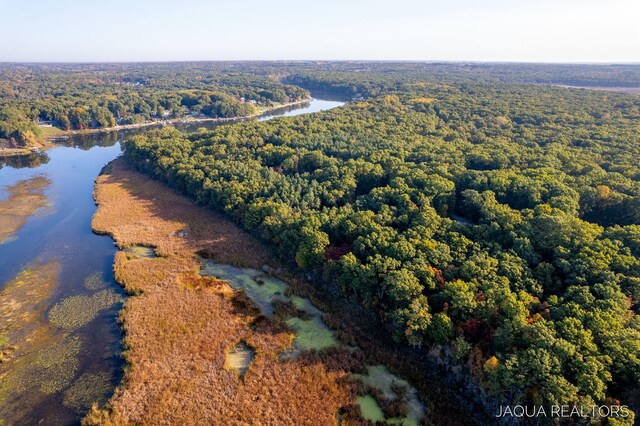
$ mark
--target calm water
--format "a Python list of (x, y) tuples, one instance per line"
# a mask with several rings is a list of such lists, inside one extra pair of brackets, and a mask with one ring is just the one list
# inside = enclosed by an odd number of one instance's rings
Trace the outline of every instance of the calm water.
[[(103, 167), (121, 153), (119, 140), (149, 129), (145, 128), (118, 132), (75, 135), (62, 146), (28, 157), (5, 159), (0, 158), (0, 200), (7, 196), (7, 187), (36, 176), (47, 177), (51, 183), (45, 192), (51, 204), (27, 219), (26, 224), (18, 231), (14, 240), (0, 245), (0, 289), (21, 271), (33, 264), (54, 261), (60, 264), (61, 272), (53, 295), (48, 301), (41, 320), (46, 322), (51, 308), (59, 302), (72, 296), (90, 296), (96, 292), (87, 288), (85, 281), (87, 277), (100, 275), (110, 289), (122, 296), (122, 291), (113, 279), (112, 264), (116, 248), (109, 237), (95, 235), (91, 231), (91, 219), (96, 210), (92, 194), (95, 179)], [(81, 339), (81, 348), (77, 354), (78, 367), (73, 374), (73, 380), (66, 390), (84, 374), (108, 375), (111, 389), (119, 382), (123, 365), (120, 355), (120, 332), (115, 319), (122, 303), (117, 303), (103, 310), (87, 324), (73, 330), (69, 333)], [(6, 420), (6, 424), (77, 424), (86, 410), (64, 406), (64, 390), (55, 393), (31, 397), (12, 402), (11, 411), (20, 413), (19, 417)], [(288, 116), (334, 108), (345, 103), (337, 100), (314, 99), (309, 103), (292, 107), (259, 118), (262, 120), (280, 116)], [(193, 124), (177, 124), (176, 127), (189, 131), (204, 127), (211, 128), (222, 125), (213, 121)], [(51, 325), (54, 334), (60, 331)]]

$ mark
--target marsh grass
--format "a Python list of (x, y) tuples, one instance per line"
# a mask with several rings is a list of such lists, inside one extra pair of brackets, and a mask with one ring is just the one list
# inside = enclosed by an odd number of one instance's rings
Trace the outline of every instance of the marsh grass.
[[(116, 253), (114, 268), (116, 278), (133, 297), (127, 299), (121, 317), (125, 333), (124, 347), (127, 364), (124, 381), (105, 407), (93, 409), (84, 420), (84, 424), (311, 424), (315, 425), (334, 424), (339, 410), (355, 401), (347, 373), (339, 369), (330, 369), (320, 357), (313, 360), (280, 362), (278, 354), (292, 348), (294, 335), (289, 327), (262, 314), (245, 292), (235, 291), (213, 274), (209, 277), (198, 275), (201, 265), (200, 254), (220, 262), (258, 269), (269, 262), (268, 250), (221, 216), (204, 209), (143, 175), (126, 168), (122, 161), (115, 161), (108, 172), (98, 177), (95, 194), (99, 208), (93, 220), (94, 231), (111, 235), (120, 249), (137, 244), (156, 248), (157, 258), (132, 258), (122, 251)], [(228, 350), (241, 341), (254, 350), (255, 356), (244, 372), (243, 380), (225, 368)], [(284, 289), (266, 277), (250, 275), (242, 279), (271, 296), (282, 296)]]

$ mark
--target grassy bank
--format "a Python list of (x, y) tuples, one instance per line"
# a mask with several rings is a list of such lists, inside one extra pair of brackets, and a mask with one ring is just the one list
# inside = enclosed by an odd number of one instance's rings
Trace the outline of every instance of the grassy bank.
[[(349, 305), (327, 292), (319, 292), (304, 279), (281, 265), (265, 246), (219, 214), (197, 206), (190, 200), (146, 176), (132, 170), (121, 160), (116, 160), (97, 181), (95, 195), (99, 207), (93, 221), (94, 231), (112, 236), (119, 247), (153, 247), (156, 257), (134, 255), (132, 250), (117, 252), (114, 267), (116, 278), (133, 297), (129, 298), (122, 313), (128, 367), (124, 382), (106, 408), (94, 410), (85, 420), (85, 424), (109, 424), (115, 422), (151, 424), (237, 421), (251, 424), (274, 422), (280, 424), (336, 424), (339, 412), (343, 424), (363, 424), (356, 397), (371, 391), (370, 387), (353, 379), (352, 373), (366, 373), (365, 365), (385, 364), (395, 373), (411, 379), (427, 408), (426, 424), (472, 424), (471, 417), (463, 410), (452, 420), (449, 411), (459, 403), (442, 382), (434, 368), (409, 349), (391, 343), (378, 322), (358, 306)], [(320, 351), (306, 351), (296, 358), (282, 361), (280, 355), (291, 348), (293, 331), (281, 322), (257, 315), (256, 308), (240, 293), (234, 292), (227, 284), (198, 274), (201, 265), (196, 253), (225, 264), (269, 270), (270, 274), (287, 282), (292, 293), (307, 298), (324, 313), (323, 318), (343, 344), (352, 349), (332, 348)], [(247, 343), (257, 353), (242, 381), (225, 368), (225, 354), (241, 342)], [(386, 412), (393, 413), (397, 406), (378, 395)], [(268, 402), (259, 395), (270, 395)]]
[[(268, 250), (225, 219), (202, 208), (145, 176), (127, 169), (122, 161), (116, 161), (97, 181), (95, 195), (99, 207), (93, 221), (93, 228), (97, 232), (111, 235), (119, 247), (138, 246), (154, 247), (156, 257), (141, 256), (121, 251), (116, 254), (114, 269), (116, 278), (133, 297), (129, 297), (121, 314), (125, 335), (126, 358), (128, 365), (124, 382), (105, 409), (93, 411), (85, 420), (85, 424), (222, 424), (227, 423), (258, 424), (335, 424), (339, 411), (353, 404), (354, 394), (345, 369), (327, 363), (328, 359), (338, 360), (339, 356), (281, 361), (279, 354), (291, 348), (292, 331), (257, 314), (254, 307), (241, 293), (235, 292), (224, 282), (198, 275), (200, 264), (196, 254), (202, 251), (222, 262), (257, 268), (270, 263)], [(225, 367), (226, 354), (240, 342), (246, 342), (256, 353), (243, 379)]]

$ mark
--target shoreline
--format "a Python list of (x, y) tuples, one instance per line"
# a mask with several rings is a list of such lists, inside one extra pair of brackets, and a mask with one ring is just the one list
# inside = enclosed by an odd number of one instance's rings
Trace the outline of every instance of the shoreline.
[(28, 155), (35, 152), (48, 150), (60, 145), (57, 141), (66, 140), (71, 136), (98, 133), (108, 133), (123, 130), (142, 128), (157, 125), (167, 126), (176, 123), (182, 123), (219, 122), (230, 122), (246, 120), (260, 117), (268, 113), (293, 106), (309, 102), (314, 98), (310, 97), (302, 100), (287, 103), (277, 106), (268, 108), (253, 114), (246, 116), (210, 118), (177, 118), (165, 120), (161, 120), (149, 121), (141, 123), (120, 125), (104, 128), (96, 128), (77, 130), (71, 130), (63, 131), (53, 136), (48, 136), (44, 138), (39, 147), (29, 148), (0, 148), (0, 158)]
[[(135, 169), (122, 158), (111, 162), (107, 170), (95, 180), (94, 197), (97, 208), (92, 220), (92, 232), (110, 237), (120, 249), (114, 257), (114, 277), (129, 295), (120, 314), (124, 345), (127, 349), (125, 376), (106, 405), (92, 409), (82, 423), (88, 425), (104, 425), (118, 423), (161, 423), (166, 405), (189, 403), (199, 418), (214, 422), (229, 418), (229, 410), (248, 423), (259, 413), (278, 417), (277, 413), (288, 413), (283, 417), (269, 419), (282, 424), (294, 424), (290, 419), (316, 419), (316, 424), (332, 424), (338, 413), (348, 423), (363, 424), (358, 387), (349, 377), (367, 371), (367, 366), (385, 365), (392, 374), (408, 381), (415, 387), (430, 419), (450, 421), (449, 407), (457, 407), (460, 424), (471, 424), (477, 405), (453, 394), (450, 389), (459, 383), (441, 365), (411, 348), (393, 345), (375, 318), (359, 307), (316, 287), (278, 259), (268, 246), (243, 230), (222, 214), (195, 204), (192, 200)], [(285, 361), (279, 356), (292, 348), (291, 331), (263, 317), (256, 323), (254, 304), (225, 283), (199, 274), (202, 256), (223, 264), (269, 271), (268, 275), (288, 283), (292, 295), (307, 299), (323, 313), (323, 320), (341, 342), (357, 348), (357, 356), (339, 347), (305, 354)], [(239, 341), (248, 343), (258, 354), (243, 379), (234, 379), (224, 362), (225, 353)], [(153, 247), (156, 257), (134, 257), (122, 249), (132, 246)], [(164, 401), (160, 391), (177, 376), (183, 386), (173, 392), (171, 402)], [(233, 407), (221, 397), (221, 388), (252, 404)], [(271, 400), (255, 399), (266, 392), (270, 392)], [(153, 378), (146, 375), (145, 371), (155, 371)], [(296, 388), (300, 381), (308, 385)], [(301, 400), (314, 402), (299, 405)]]
[[(198, 253), (205, 251), (224, 263), (237, 264), (257, 269), (269, 264), (275, 268), (269, 249), (219, 214), (197, 205), (192, 201), (133, 169), (121, 159), (112, 161), (108, 170), (96, 179), (94, 190), (95, 211), (91, 228), (94, 233), (109, 236), (119, 248), (113, 261), (114, 278), (129, 294), (120, 313), (126, 368), (124, 377), (106, 405), (93, 408), (82, 421), (87, 425), (130, 424), (158, 424), (167, 422), (169, 411), (171, 423), (190, 424), (196, 418), (206, 423), (222, 423), (232, 417), (245, 424), (255, 424), (255, 419), (266, 416), (271, 423), (292, 424), (291, 418), (317, 419), (318, 424), (330, 424), (343, 407), (349, 407), (356, 415), (354, 385), (346, 380), (348, 372), (335, 368), (345, 351), (282, 361), (280, 355), (292, 348), (293, 332), (266, 316), (258, 318), (255, 306), (243, 294), (232, 289), (226, 282), (200, 275), (201, 263)], [(227, 365), (227, 355), (241, 341), (253, 348), (254, 355), (242, 377)], [(141, 245), (153, 248), (155, 255), (147, 257), (129, 254), (123, 249)], [(164, 396), (167, 388), (172, 388), (171, 400)], [(226, 399), (229, 394), (235, 395), (231, 401)]]

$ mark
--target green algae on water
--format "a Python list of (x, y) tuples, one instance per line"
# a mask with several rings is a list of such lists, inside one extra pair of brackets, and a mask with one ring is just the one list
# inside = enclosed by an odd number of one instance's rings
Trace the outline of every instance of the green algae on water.
[[(274, 316), (274, 302), (280, 301), (293, 306), (284, 310), (285, 324), (293, 330), (295, 335), (294, 348), (281, 353), (281, 360), (288, 360), (296, 357), (302, 350), (319, 350), (340, 345), (332, 330), (328, 328), (322, 319), (322, 312), (313, 305), (309, 299), (295, 295), (287, 296), (288, 285), (283, 281), (266, 275), (262, 272), (254, 269), (237, 267), (221, 264), (208, 260), (204, 260), (200, 274), (226, 281), (235, 290), (242, 290), (255, 304), (262, 314), (270, 318)], [(425, 408), (419, 398), (417, 390), (406, 381), (390, 373), (384, 365), (368, 367), (368, 375), (357, 375), (365, 384), (379, 390), (386, 399), (394, 401), (400, 399), (407, 404), (407, 415), (403, 418), (386, 418), (376, 399), (371, 395), (364, 395), (357, 398), (363, 417), (372, 422), (384, 421), (390, 424), (409, 426), (418, 425), (425, 415)], [(233, 369), (230, 364), (238, 364), (237, 372), (247, 361), (246, 348), (239, 345), (227, 354), (227, 368)], [(237, 358), (233, 358), (237, 352)]]
[(377, 422), (383, 422), (385, 419), (384, 415), (381, 409), (375, 399), (370, 395), (366, 395), (362, 396), (359, 396), (356, 401), (360, 406), (362, 416), (367, 420), (374, 423)]
[(301, 319), (296, 317), (292, 317), (285, 321), (286, 324), (296, 331), (296, 336), (294, 342), (295, 347), (302, 350), (315, 349), (319, 350), (338, 345), (338, 342), (333, 333), (317, 316), (307, 320)]
[(50, 311), (48, 316), (50, 323), (58, 327), (66, 329), (76, 329), (85, 325), (95, 318), (100, 311), (108, 308), (122, 300), (118, 294), (111, 290), (101, 290), (90, 296), (84, 295), (71, 296), (63, 300), (54, 306)]
[[(406, 404), (408, 410), (405, 418), (401, 418), (385, 419), (388, 424), (399, 424), (407, 426), (418, 425), (425, 415), (425, 408), (419, 398), (418, 391), (405, 380), (398, 377), (393, 374), (383, 365), (367, 366), (367, 374), (359, 376), (364, 383), (379, 390), (386, 399), (393, 400), (402, 398)], [(403, 395), (398, 395), (396, 389), (403, 389)]]
[(82, 412), (89, 410), (94, 403), (101, 405), (106, 402), (113, 387), (111, 376), (105, 372), (97, 373), (84, 373), (64, 392), (63, 403), (66, 406)]
[(267, 276), (260, 271), (248, 268), (240, 268), (216, 263), (209, 261), (204, 261), (204, 266), (201, 270), (201, 274), (224, 280), (235, 290), (243, 290), (259, 309), (262, 315), (273, 318), (274, 312), (274, 301), (290, 302), (295, 308), (304, 313), (304, 317), (293, 316), (284, 322), (296, 332), (294, 344), (297, 350), (320, 349), (335, 346), (339, 344), (333, 333), (324, 323), (321, 318), (322, 312), (315, 307), (309, 300), (295, 295), (286, 297), (285, 293), (289, 286), (282, 280)]
[(269, 318), (273, 316), (274, 311), (272, 302), (274, 298), (283, 295), (288, 286), (287, 284), (280, 280), (266, 276), (259, 271), (247, 268), (240, 268), (227, 265), (217, 264), (206, 260), (200, 274), (217, 278), (225, 281), (235, 290), (244, 290), (245, 294), (250, 298), (259, 309), (261, 313)]
[(84, 282), (84, 286), (87, 290), (92, 291), (96, 291), (105, 289), (109, 287), (109, 283), (106, 282), (103, 278), (103, 274), (100, 272), (95, 272), (85, 278)]
[(141, 245), (134, 245), (123, 248), (124, 250), (130, 257), (135, 258), (156, 258), (157, 256), (156, 252), (154, 247), (147, 246)]

